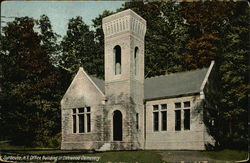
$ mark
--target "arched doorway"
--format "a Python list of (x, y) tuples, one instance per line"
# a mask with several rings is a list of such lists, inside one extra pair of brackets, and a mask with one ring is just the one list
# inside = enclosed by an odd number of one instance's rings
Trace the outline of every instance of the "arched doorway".
[(117, 111), (114, 111), (113, 118), (113, 140), (116, 141), (122, 141), (122, 114), (119, 110), (115, 110)]

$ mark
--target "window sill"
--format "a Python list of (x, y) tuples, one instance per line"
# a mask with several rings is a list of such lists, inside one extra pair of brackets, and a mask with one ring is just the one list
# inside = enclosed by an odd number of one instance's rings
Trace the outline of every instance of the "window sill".
[(93, 133), (91, 132), (87, 132), (85, 133), (73, 133), (71, 134), (78, 135), (91, 134)]

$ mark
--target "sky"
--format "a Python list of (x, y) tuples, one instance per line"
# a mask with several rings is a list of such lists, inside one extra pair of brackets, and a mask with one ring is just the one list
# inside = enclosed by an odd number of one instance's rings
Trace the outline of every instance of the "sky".
[(114, 11), (118, 8), (120, 8), (125, 1), (73, 1), (75, 2), (69, 1), (62, 1), (64, 2), (56, 1), (5, 1), (1, 3), (1, 26), (5, 25), (5, 22), (14, 20), (13, 17), (17, 17), (28, 16), (37, 19), (41, 18), (39, 17), (44, 14), (48, 16), (51, 22), (54, 31), (62, 36), (66, 34), (67, 24), (70, 18), (78, 16), (82, 16), (83, 20), (86, 24), (90, 25), (92, 24), (92, 20), (100, 14), (105, 10), (109, 10)]

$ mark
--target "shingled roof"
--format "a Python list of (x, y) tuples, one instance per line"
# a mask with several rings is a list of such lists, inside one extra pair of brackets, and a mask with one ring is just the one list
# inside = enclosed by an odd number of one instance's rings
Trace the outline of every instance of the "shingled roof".
[(191, 71), (175, 73), (167, 75), (159, 76), (154, 77), (145, 79), (144, 84), (144, 99), (146, 100), (150, 99), (154, 99), (166, 97), (177, 96), (188, 94), (190, 94), (199, 93), (200, 91), (201, 86), (205, 78), (208, 68), (202, 68), (204, 69), (200, 69)]
[(104, 80), (100, 79), (97, 78), (93, 76), (89, 76), (91, 79), (102, 92), (104, 95), (105, 91), (105, 84)]
[[(147, 100), (153, 99), (164, 98), (189, 94), (193, 94), (198, 93), (201, 91), (200, 89), (207, 73), (208, 72), (208, 68), (202, 68), (204, 69), (200, 69), (189, 71), (176, 73), (148, 78), (145, 79), (144, 84), (144, 99)], [(93, 81), (99, 88), (104, 94), (105, 92), (105, 85), (104, 81), (95, 77), (91, 76), (90, 76)]]

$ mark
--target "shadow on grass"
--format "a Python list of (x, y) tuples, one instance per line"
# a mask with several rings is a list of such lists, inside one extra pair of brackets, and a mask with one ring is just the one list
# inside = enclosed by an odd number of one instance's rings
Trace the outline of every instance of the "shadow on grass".
[(246, 151), (230, 150), (222, 150), (220, 151), (203, 151), (202, 153), (203, 155), (208, 157), (214, 160), (233, 161), (247, 160), (248, 158), (248, 152)]

